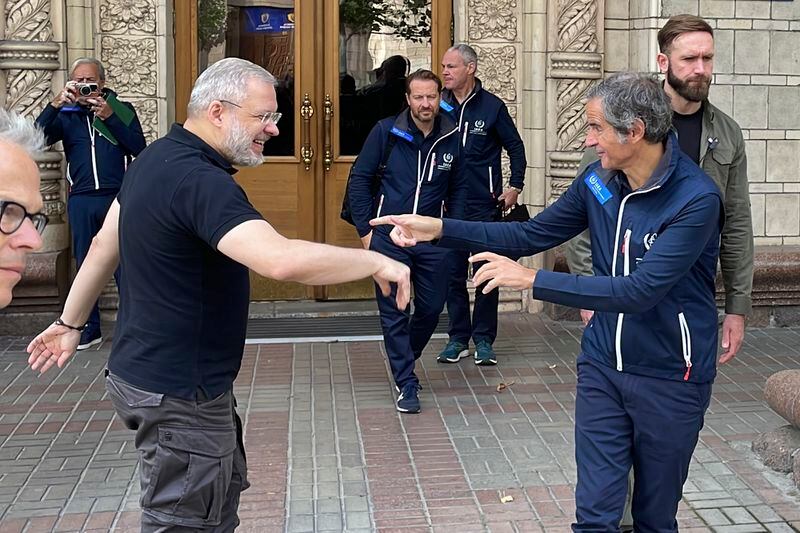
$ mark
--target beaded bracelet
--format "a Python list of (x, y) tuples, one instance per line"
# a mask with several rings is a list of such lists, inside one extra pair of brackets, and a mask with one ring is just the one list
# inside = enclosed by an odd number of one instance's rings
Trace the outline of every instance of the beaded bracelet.
[(55, 320), (54, 324), (56, 325), (63, 326), (76, 331), (81, 332), (86, 328), (86, 324), (83, 325), (79, 327), (73, 326), (66, 323), (65, 323), (60, 317)]

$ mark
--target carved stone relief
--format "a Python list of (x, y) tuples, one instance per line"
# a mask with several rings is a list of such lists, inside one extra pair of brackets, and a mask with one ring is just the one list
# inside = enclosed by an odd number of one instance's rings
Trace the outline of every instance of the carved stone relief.
[(489, 39), (495, 38), (510, 41), (516, 40), (517, 34), (516, 0), (472, 0), (469, 5), (469, 29), (468, 33), (470, 41)]
[(517, 97), (516, 80), (517, 68), (515, 46), (509, 45), (494, 47), (473, 45), (479, 57), (480, 71), (480, 76), (485, 88), (507, 102), (516, 101)]
[(147, 33), (156, 33), (156, 0), (102, 0), (100, 7), (100, 29), (104, 32), (112, 32), (136, 30)]
[(113, 89), (124, 95), (150, 96), (154, 98), (157, 94), (157, 50), (155, 38), (131, 38), (104, 36), (101, 40), (101, 61), (106, 65), (108, 82)]
[(584, 101), (587, 90), (602, 76), (602, 58), (598, 36), (602, 31), (602, 21), (598, 17), (602, 0), (551, 0), (549, 6), (554, 12), (550, 20), (556, 23), (556, 32), (551, 37), (549, 60), (549, 78), (548, 85), (549, 113), (553, 118), (548, 125), (548, 135), (550, 150), (548, 160), (548, 174), (550, 178), (550, 190), (549, 203), (555, 201), (569, 185), (576, 173), (582, 154), (582, 145), (585, 138), (586, 128), (584, 113)]
[(137, 100), (133, 103), (142, 126), (143, 132), (148, 143), (152, 142), (158, 138), (158, 102), (154, 99)]
[(46, 42), (52, 40), (52, 29), (50, 21), (50, 0), (5, 0), (6, 25), (4, 39), (9, 40), (32, 41)]

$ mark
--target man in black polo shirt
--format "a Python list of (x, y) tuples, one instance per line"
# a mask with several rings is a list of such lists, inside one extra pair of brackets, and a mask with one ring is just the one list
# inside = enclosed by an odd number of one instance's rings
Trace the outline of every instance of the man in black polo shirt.
[(149, 146), (131, 166), (118, 197), (73, 284), (61, 317), (28, 345), (31, 367), (44, 372), (55, 363), (61, 368), (75, 351), (83, 324), (94, 301), (119, 262), (124, 273), (116, 335), (108, 365), (107, 388), (118, 416), (136, 433), (135, 443), (140, 456), (142, 531), (231, 531), (236, 527), (239, 493), (248, 486), (240, 422), (235, 412), (231, 386), (240, 368), (247, 320), (249, 293), (248, 267), (265, 277), (311, 284), (332, 284), (373, 276), (387, 295), (397, 282), (397, 306), (404, 310), (409, 300), (409, 268), (372, 251), (340, 248), (282, 237), (256, 212), (232, 177), (235, 165), (253, 166), (262, 162), (263, 142), (278, 134), (274, 78), (265, 70), (245, 60), (230, 57), (213, 64), (197, 80), (190, 99), (186, 124), (173, 126), (168, 135)]

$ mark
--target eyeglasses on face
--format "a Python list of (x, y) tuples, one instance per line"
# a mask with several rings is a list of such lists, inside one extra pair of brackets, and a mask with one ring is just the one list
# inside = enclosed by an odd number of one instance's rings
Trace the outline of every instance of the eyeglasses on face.
[(6, 235), (10, 235), (17, 231), (22, 225), (26, 218), (30, 219), (38, 233), (42, 234), (47, 224), (47, 216), (43, 213), (28, 213), (24, 207), (16, 202), (0, 200), (0, 233)]
[(241, 105), (235, 103), (227, 100), (220, 100), (220, 102), (228, 104), (236, 107), (245, 111), (249, 115), (257, 119), (264, 125), (266, 125), (270, 123), (275, 124), (279, 121), (283, 114), (279, 112), (270, 112), (263, 114), (253, 114), (246, 111), (244, 109)]

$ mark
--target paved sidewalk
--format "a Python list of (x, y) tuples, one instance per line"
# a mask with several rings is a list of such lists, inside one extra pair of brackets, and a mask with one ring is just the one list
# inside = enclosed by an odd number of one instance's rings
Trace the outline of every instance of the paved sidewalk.
[[(500, 366), (480, 369), (467, 359), (455, 365), (438, 365), (434, 358), (444, 341), (433, 341), (421, 360), (422, 414), (402, 416), (394, 410), (394, 392), (380, 342), (248, 346), (235, 390), (245, 427), (252, 488), (243, 494), (240, 532), (305, 531), (494, 532), (567, 531), (574, 514), (573, 414), (575, 383), (574, 361), (581, 330), (577, 325), (556, 323), (537, 316), (510, 314), (502, 316), (500, 340), (496, 344)], [(109, 345), (78, 355), (66, 369), (39, 377), (25, 368), (24, 339), (0, 339), (0, 532), (138, 531), (136, 456), (130, 433), (114, 420), (102, 378)], [(785, 424), (762, 400), (763, 383), (775, 371), (800, 366), (800, 329), (755, 329), (748, 332), (743, 353), (721, 370), (691, 468), (679, 516), (680, 531), (756, 532), (800, 530), (800, 497), (786, 477), (764, 469), (749, 449), (755, 434)]]

